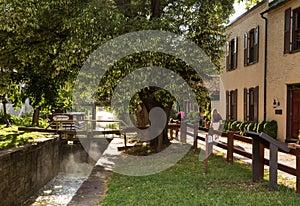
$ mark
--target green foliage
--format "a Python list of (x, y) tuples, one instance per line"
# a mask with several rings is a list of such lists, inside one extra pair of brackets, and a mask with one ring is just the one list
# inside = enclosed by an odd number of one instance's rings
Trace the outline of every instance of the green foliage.
[(241, 134), (246, 130), (259, 133), (263, 132), (276, 139), (277, 137), (277, 128), (278, 130), (277, 122), (274, 120), (270, 121), (266, 121), (254, 122), (241, 122), (235, 121), (231, 122), (229, 121), (225, 121), (224, 127), (226, 132), (228, 129), (235, 131), (239, 130)]
[(198, 123), (199, 121), (199, 112), (189, 112), (186, 117), (190, 123)]
[(263, 132), (272, 137), (275, 139), (277, 138), (277, 131), (278, 129), (277, 122), (274, 120), (270, 121), (267, 121), (264, 125)]
[(248, 10), (252, 8), (254, 6), (260, 2), (262, 2), (262, 0), (239, 0), (236, 2), (241, 3), (239, 2), (244, 2), (246, 6), (246, 10), (247, 8)]
[(203, 114), (203, 118), (208, 124), (211, 120), (211, 108), (210, 104), (207, 104), (207, 105)]
[[(153, 1), (125, 1), (83, 0), (65, 1), (57, 0), (49, 1), (31, 0), (5, 0), (0, 2), (0, 10), (4, 11), (4, 15), (0, 15), (0, 67), (6, 70), (0, 74), (7, 86), (11, 77), (4, 78), (5, 74), (11, 74), (17, 71), (18, 77), (14, 83), (19, 82), (26, 83), (22, 95), (29, 98), (34, 109), (53, 111), (59, 109), (70, 109), (72, 102), (71, 96), (73, 84), (81, 67), (91, 54), (95, 50), (108, 41), (123, 34), (136, 31), (147, 30), (154, 30), (167, 31), (182, 35), (194, 42), (203, 49), (217, 69), (221, 69), (220, 60), (223, 54), (222, 48), (226, 40), (224, 24), (228, 22), (229, 15), (233, 13), (233, 0), (224, 1), (220, 0), (204, 1), (191, 0), (183, 1), (176, 0), (172, 1), (163, 0)], [(149, 52), (130, 55), (113, 64), (102, 82), (100, 82), (98, 88), (90, 88), (98, 92), (92, 100), (103, 106), (109, 105), (111, 97), (116, 86), (125, 76), (134, 70), (146, 66), (157, 66), (167, 68), (176, 72), (188, 83), (195, 93), (199, 106), (204, 107), (208, 100), (207, 90), (201, 86), (202, 81), (201, 77), (197, 76), (191, 67), (181, 60), (171, 56)], [(153, 90), (153, 88), (145, 88), (134, 97), (132, 108), (150, 99), (160, 102), (163, 107), (167, 107), (174, 102), (174, 96), (163, 90)], [(79, 97), (86, 99), (89, 91), (84, 87)], [(9, 94), (14, 103), (19, 97)], [(210, 114), (206, 114), (206, 121), (210, 122)]]
[[(2, 109), (0, 112), (0, 124), (6, 124), (4, 116), (4, 113)], [(7, 113), (9, 121), (12, 122), (12, 115), (8, 114)]]
[(250, 121), (247, 125), (246, 129), (249, 131), (254, 131), (255, 125), (255, 123), (251, 122)]
[(224, 131), (228, 131), (229, 129), (229, 125), (228, 127), (229, 123), (229, 120), (225, 120), (223, 124), (223, 129)]
[(37, 132), (19, 132), (17, 126), (14, 126), (6, 128), (5, 127), (4, 125), (0, 125), (0, 150), (9, 149), (9, 148), (18, 147), (28, 143), (32, 140), (36, 138), (43, 138), (47, 136)]
[(257, 126), (256, 131), (258, 133), (259, 133), (263, 132), (264, 128), (264, 124), (267, 122), (263, 121), (260, 121)]
[(230, 130), (234, 131), (238, 131), (239, 130), (239, 126), (240, 122), (238, 121), (233, 121), (230, 125)]
[(247, 127), (247, 122), (242, 122), (241, 124), (240, 122), (239, 129), (241, 133), (243, 133), (245, 129), (246, 125)]
[(259, 122), (254, 122), (253, 130), (252, 131), (256, 132), (257, 131), (258, 123)]
[(115, 130), (119, 129), (118, 124), (116, 123), (112, 123), (114, 124), (108, 124), (107, 123), (106, 128)]
[[(8, 114), (8, 116), (10, 123), (17, 126), (21, 126), (28, 127), (32, 126), (32, 118), (31, 114), (25, 116), (17, 117), (10, 114)], [(39, 127), (44, 128), (46, 128), (48, 125), (48, 120), (39, 118)], [(4, 114), (2, 109), (0, 112), (0, 124), (5, 124), (4, 118)]]
[(172, 108), (170, 114), (170, 119), (174, 119), (175, 121), (177, 118), (177, 111), (176, 110)]

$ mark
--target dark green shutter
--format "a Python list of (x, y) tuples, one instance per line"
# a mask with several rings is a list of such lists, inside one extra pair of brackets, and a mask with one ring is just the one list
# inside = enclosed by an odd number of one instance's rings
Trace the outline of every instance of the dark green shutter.
[(258, 122), (259, 110), (259, 86), (258, 86), (254, 88), (254, 121)]
[(226, 120), (230, 120), (230, 106), (229, 108), (230, 102), (229, 103), (230, 100), (230, 95), (229, 91), (226, 91)]
[(244, 121), (248, 121), (249, 119), (248, 110), (249, 112), (248, 107), (248, 92), (247, 88), (244, 88)]
[(285, 11), (284, 32), (284, 52), (285, 54), (290, 52), (290, 45), (291, 45), (290, 41), (291, 19), (291, 8), (290, 8), (286, 10)]

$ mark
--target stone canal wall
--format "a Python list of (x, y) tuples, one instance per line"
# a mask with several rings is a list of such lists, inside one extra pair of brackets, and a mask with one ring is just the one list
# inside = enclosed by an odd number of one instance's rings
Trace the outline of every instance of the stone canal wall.
[(0, 206), (18, 205), (22, 205), (23, 202), (38, 191), (41, 187), (57, 175), (60, 169), (60, 160), (61, 162), (60, 152), (61, 142), (56, 138), (52, 139), (49, 139), (38, 142), (34, 145), (27, 145), (21, 148), (18, 148), (0, 151)]

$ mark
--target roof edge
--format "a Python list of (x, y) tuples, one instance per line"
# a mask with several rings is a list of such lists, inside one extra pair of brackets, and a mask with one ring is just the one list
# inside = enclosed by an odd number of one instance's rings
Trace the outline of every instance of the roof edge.
[(231, 25), (245, 16), (250, 13), (254, 10), (256, 9), (267, 2), (269, 0), (264, 0), (258, 3), (250, 9), (246, 11), (246, 12), (239, 16), (227, 25), (227, 27)]
[(292, 0), (279, 0), (275, 1), (275, 0), (271, 2), (270, 1), (269, 5), (268, 9), (267, 9), (263, 12), (260, 14), (264, 14), (283, 5), (288, 2)]

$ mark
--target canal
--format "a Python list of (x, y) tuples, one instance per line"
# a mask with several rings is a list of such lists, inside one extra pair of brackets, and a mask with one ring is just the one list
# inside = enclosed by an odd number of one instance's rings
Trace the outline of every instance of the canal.
[(23, 205), (26, 206), (62, 206), (67, 205), (80, 187), (83, 182), (87, 179), (91, 172), (95, 163), (88, 155), (85, 151), (80, 144), (63, 144), (61, 148), (61, 154), (60, 171), (56, 177), (55, 177), (45, 185), (34, 195), (29, 198)]

